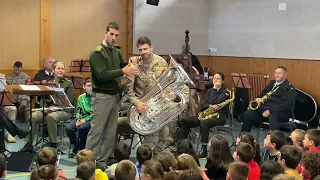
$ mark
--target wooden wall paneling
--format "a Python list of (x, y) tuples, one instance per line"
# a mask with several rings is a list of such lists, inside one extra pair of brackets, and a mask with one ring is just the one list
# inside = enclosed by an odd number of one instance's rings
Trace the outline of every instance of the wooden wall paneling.
[(45, 58), (51, 55), (51, 0), (41, 0), (41, 4), (40, 17), (41, 18), (40, 23), (40, 46), (39, 65), (39, 69), (42, 69), (43, 67), (43, 62)]
[(248, 74), (251, 73), (258, 73), (270, 75), (267, 81), (268, 82), (274, 78), (274, 71), (277, 66), (282, 65), (288, 68), (288, 80), (296, 87), (309, 94), (317, 100), (320, 100), (320, 91), (319, 93), (320, 85), (320, 73), (318, 67), (320, 63), (319, 61), (307, 60), (286, 59), (274, 58), (271, 59), (267, 58), (261, 58), (239, 57), (233, 57), (211, 56), (208, 61), (205, 57), (198, 57), (203, 67), (205, 67), (208, 63), (210, 70), (210, 76), (215, 72), (220, 71), (224, 72), (226, 76), (225, 81), (228, 87), (232, 87), (233, 85), (231, 73), (235, 72)]
[(122, 0), (122, 20), (120, 29), (121, 35), (120, 34), (121, 40), (121, 49), (122, 55), (125, 60), (128, 59), (129, 54), (128, 51), (128, 8), (129, 4), (128, 0)]
[(129, 57), (133, 55), (133, 51), (134, 45), (132, 44), (136, 44), (133, 41), (133, 31), (134, 15), (134, 0), (127, 0), (129, 1), (128, 4), (128, 14), (127, 12), (128, 18), (128, 27), (127, 25), (128, 31), (127, 38), (127, 42)]
[(14, 62), (20, 60), (23, 64), (23, 68), (33, 70), (38, 68), (40, 32), (40, 25), (39, 21), (40, 17), (40, 0), (25, 1), (17, 0), (0, 0), (0, 65), (0, 70), (12, 69)]
[[(109, 22), (117, 22), (122, 26), (123, 5), (121, 0), (94, 0), (90, 1), (86, 0), (53, 0), (51, 6), (51, 54), (55, 59), (64, 61), (67, 67), (69, 67), (72, 60), (77, 59), (88, 59), (89, 55), (103, 40), (106, 27)], [(121, 46), (121, 34), (119, 39), (116, 45)]]

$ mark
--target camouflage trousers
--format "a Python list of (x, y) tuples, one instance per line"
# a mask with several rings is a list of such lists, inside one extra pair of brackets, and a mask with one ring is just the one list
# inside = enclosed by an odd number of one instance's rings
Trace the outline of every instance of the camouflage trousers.
[(16, 119), (17, 112), (17, 108), (14, 106), (4, 106), (4, 109), (7, 114), (9, 119), (14, 122)]
[[(17, 108), (14, 106), (4, 106), (4, 111), (7, 113), (9, 120), (13, 121), (15, 123), (17, 112)], [(7, 134), (7, 131), (6, 132)]]
[(25, 95), (19, 95), (15, 97), (15, 100), (18, 105), (19, 103), (18, 110), (17, 112), (20, 113), (18, 114), (23, 116), (27, 119), (31, 118), (30, 117), (30, 109), (29, 111), (30, 103), (30, 97)]
[(157, 155), (158, 154), (164, 150), (167, 144), (167, 138), (169, 135), (169, 130), (168, 125), (167, 125), (160, 129), (160, 131), (155, 133), (151, 135), (147, 135), (145, 136), (142, 144), (149, 146), (152, 150), (153, 148), (153, 155)]

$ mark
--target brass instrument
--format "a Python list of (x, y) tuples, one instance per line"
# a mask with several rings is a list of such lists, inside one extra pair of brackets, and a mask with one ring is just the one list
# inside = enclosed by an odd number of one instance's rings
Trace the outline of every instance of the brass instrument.
[[(159, 77), (154, 85), (143, 95), (139, 98), (142, 102), (146, 102), (149, 106), (146, 112), (139, 113), (135, 105), (131, 105), (129, 108), (128, 117), (130, 121), (130, 127), (136, 132), (142, 135), (148, 135), (153, 134), (157, 132), (164, 126), (177, 117), (180, 113), (184, 111), (188, 104), (187, 96), (190, 94), (185, 94), (183, 89), (184, 85), (189, 84), (195, 86), (194, 82), (190, 78), (189, 76), (184, 70), (176, 61), (171, 55), (169, 55), (171, 59), (167, 70)], [(175, 101), (176, 97), (179, 101)]]
[(207, 109), (203, 111), (198, 114), (198, 119), (201, 120), (206, 120), (212, 118), (219, 118), (220, 115), (219, 115), (218, 111), (233, 101), (234, 101), (235, 97), (234, 89), (232, 89), (232, 93), (227, 89), (228, 92), (231, 97), (225, 101), (219, 104), (216, 105), (220, 108), (216, 109), (214, 109), (210, 107)]
[(260, 99), (262, 100), (258, 101), (254, 100), (249, 102), (249, 108), (247, 109), (254, 110), (258, 109), (261, 105), (262, 104), (266, 102), (269, 98), (279, 87), (278, 85), (275, 89), (269, 92)]

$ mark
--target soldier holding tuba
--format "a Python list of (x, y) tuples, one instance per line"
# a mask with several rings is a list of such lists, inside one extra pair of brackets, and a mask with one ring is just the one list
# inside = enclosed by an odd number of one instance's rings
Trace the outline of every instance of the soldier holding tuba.
[(250, 102), (249, 109), (244, 114), (242, 122), (242, 131), (250, 132), (251, 130), (252, 124), (258, 126), (261, 121), (269, 122), (269, 126), (270, 130), (279, 130), (279, 122), (287, 122), (291, 115), (294, 104), (296, 93), (295, 89), (291, 83), (287, 79), (287, 68), (283, 66), (278, 66), (275, 70), (275, 80), (272, 80), (264, 89), (259, 97), (255, 99), (255, 101)]
[(178, 137), (181, 140), (186, 139), (189, 132), (189, 129), (195, 127), (200, 126), (201, 130), (201, 137), (202, 149), (199, 155), (199, 158), (207, 157), (207, 147), (209, 132), (212, 127), (220, 125), (224, 125), (226, 122), (229, 109), (227, 105), (223, 107), (219, 107), (218, 104), (224, 102), (230, 98), (230, 94), (228, 93), (227, 88), (223, 83), (225, 77), (222, 72), (218, 72), (214, 74), (213, 81), (213, 88), (208, 90), (205, 96), (204, 102), (201, 107), (201, 111), (205, 111), (209, 108), (211, 108), (218, 111), (215, 112), (219, 113), (219, 116), (213, 117), (203, 120), (199, 120), (199, 116), (190, 116), (181, 120), (180, 125), (180, 129)]
[[(141, 58), (135, 66), (138, 70), (138, 74), (131, 76), (126, 76), (127, 80), (125, 85), (126, 87), (126, 94), (129, 98), (131, 103), (135, 105), (137, 109), (140, 113), (147, 111), (149, 107), (147, 103), (140, 100), (141, 96), (149, 90), (155, 85), (162, 74), (167, 70), (168, 66), (167, 62), (161, 57), (153, 53), (152, 52), (153, 48), (151, 42), (151, 41), (148, 37), (142, 36), (137, 41), (137, 45)], [(153, 154), (156, 155), (162, 151), (163, 151), (166, 145), (167, 138), (169, 135), (169, 130), (166, 124), (160, 131), (150, 135), (146, 135), (144, 139), (143, 144), (147, 145), (153, 149)], [(137, 59), (139, 57), (131, 57)]]

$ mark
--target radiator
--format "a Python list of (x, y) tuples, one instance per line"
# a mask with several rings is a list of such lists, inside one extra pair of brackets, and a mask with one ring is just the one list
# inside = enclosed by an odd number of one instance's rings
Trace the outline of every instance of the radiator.
[(248, 80), (251, 86), (251, 89), (249, 89), (249, 101), (253, 100), (259, 96), (264, 88), (266, 87), (266, 79), (270, 77), (269, 76), (264, 74), (248, 74)]

